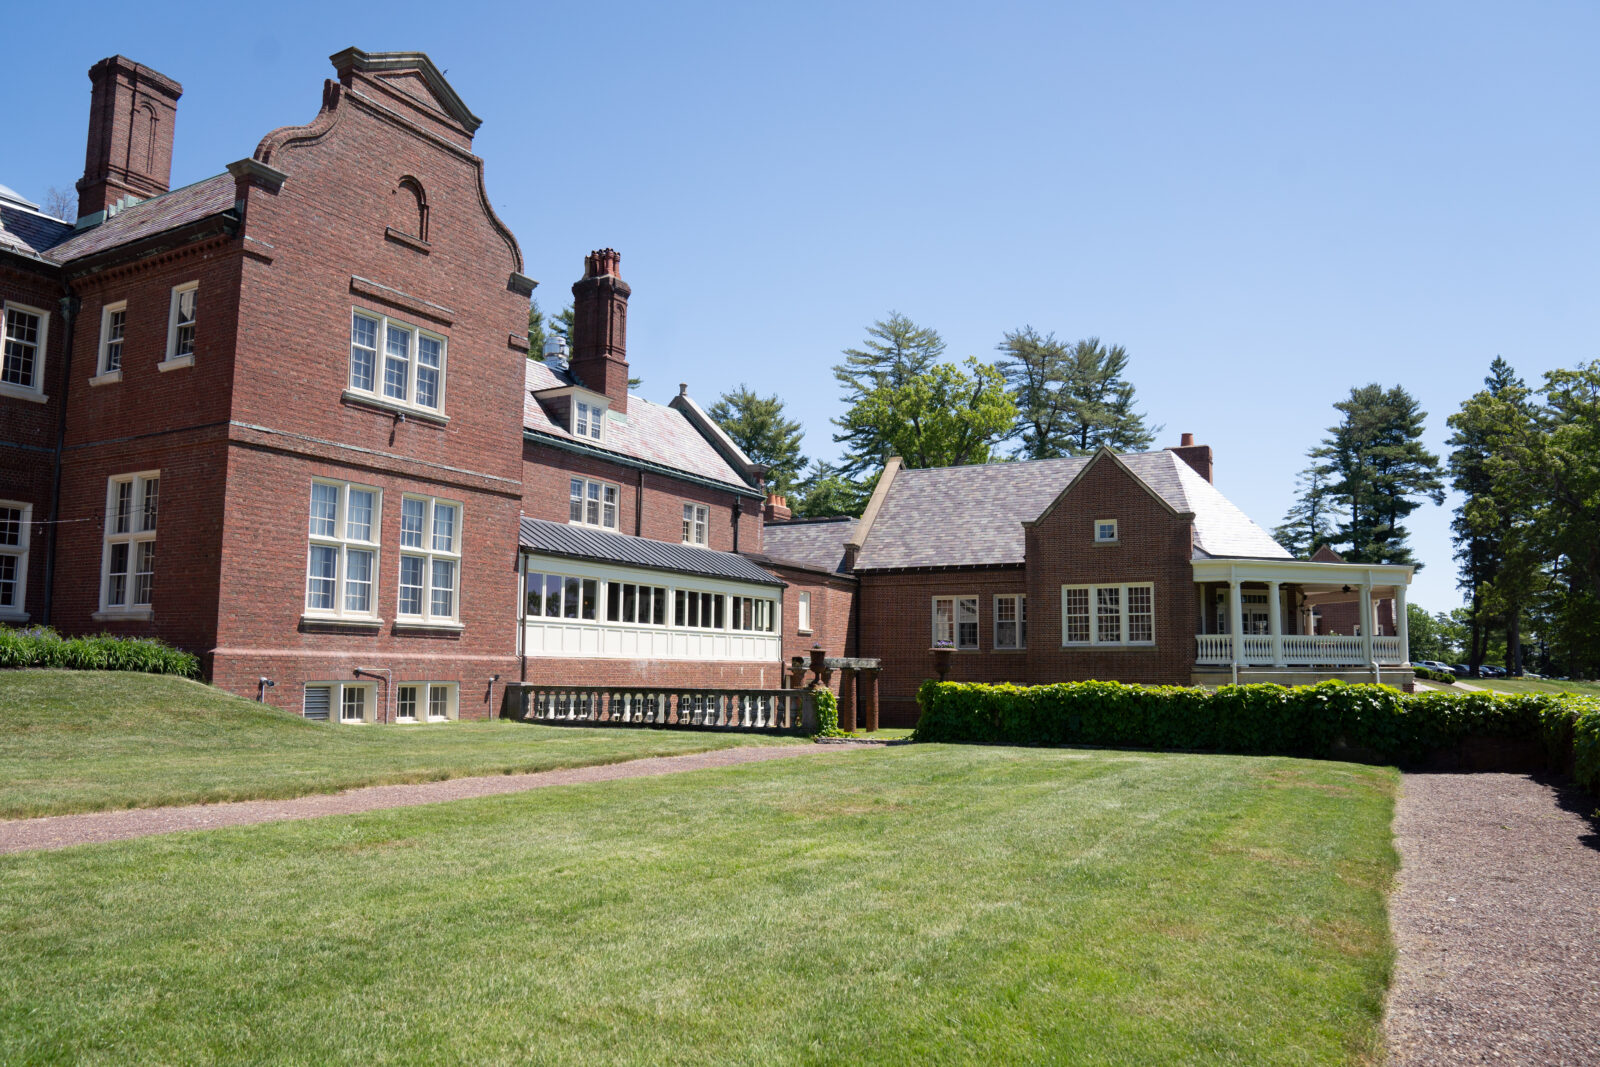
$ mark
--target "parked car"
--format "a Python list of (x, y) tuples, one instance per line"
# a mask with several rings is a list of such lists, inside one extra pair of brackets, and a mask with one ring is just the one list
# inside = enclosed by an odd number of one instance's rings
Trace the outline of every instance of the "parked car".
[(1506, 671), (1502, 667), (1486, 664), (1480, 667), (1480, 673), (1486, 677), (1493, 677), (1497, 678), (1506, 676)]
[(1456, 664), (1449, 667), (1450, 671), (1458, 677), (1464, 677), (1469, 676), (1471, 672), (1469, 666), (1464, 664)]

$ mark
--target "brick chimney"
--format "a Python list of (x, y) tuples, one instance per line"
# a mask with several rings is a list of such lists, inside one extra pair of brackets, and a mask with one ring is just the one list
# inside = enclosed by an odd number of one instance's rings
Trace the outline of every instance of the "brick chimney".
[(787, 506), (786, 497), (775, 493), (768, 495), (763, 512), (765, 523), (781, 523), (790, 521), (792, 517), (791, 509)]
[(585, 258), (584, 277), (572, 286), (574, 301), (573, 337), (569, 363), (570, 371), (585, 387), (608, 397), (613, 411), (625, 413), (627, 409), (629, 368), (626, 358), (626, 315), (631, 289), (619, 276), (620, 254), (608, 248), (592, 252)]
[(183, 88), (176, 82), (119, 54), (96, 63), (88, 72), (92, 85), (84, 177), (77, 183), (80, 217), (100, 213), (127, 195), (146, 200), (169, 190), (176, 106)]
[(1213, 460), (1211, 446), (1195, 445), (1193, 433), (1182, 433), (1180, 445), (1169, 450), (1193, 468), (1209, 482), (1213, 482)]

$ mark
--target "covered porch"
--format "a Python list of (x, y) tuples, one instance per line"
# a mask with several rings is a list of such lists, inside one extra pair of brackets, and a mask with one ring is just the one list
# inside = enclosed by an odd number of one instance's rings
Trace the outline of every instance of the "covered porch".
[[(1292, 684), (1329, 678), (1369, 681), (1381, 680), (1384, 672), (1410, 675), (1409, 649), (1406, 622), (1406, 593), (1413, 570), (1407, 566), (1280, 560), (1206, 558), (1193, 562), (1197, 619), (1195, 681), (1204, 685), (1227, 681), (1281, 681)], [(1328, 618), (1343, 620), (1336, 626), (1317, 626), (1325, 608)], [(1393, 608), (1378, 610), (1386, 599)]]

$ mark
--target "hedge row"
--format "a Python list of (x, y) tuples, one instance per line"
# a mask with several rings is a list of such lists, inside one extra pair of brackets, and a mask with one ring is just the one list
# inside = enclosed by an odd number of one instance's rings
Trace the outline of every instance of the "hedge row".
[(47, 626), (24, 629), (0, 627), (0, 669), (40, 668), (127, 671), (199, 677), (200, 665), (196, 656), (153, 639), (118, 637), (106, 634), (65, 639)]
[(1506, 695), (1483, 692), (1405, 694), (1391, 687), (1330, 682), (1292, 688), (1270, 685), (1225, 686), (1214, 691), (1199, 688), (1143, 686), (1097, 681), (1027, 687), (929, 681), (918, 690), (922, 714), (915, 732), (917, 741), (992, 742), (1021, 745), (1085, 745), (1369, 759), (1410, 765), (1473, 736), (1544, 741), (1553, 759), (1563, 760), (1570, 743), (1579, 781), (1600, 793), (1600, 699), (1542, 694)]
[(1453, 673), (1433, 670), (1414, 666), (1413, 670), (1416, 677), (1448, 684), (1454, 684), (1457, 678)]

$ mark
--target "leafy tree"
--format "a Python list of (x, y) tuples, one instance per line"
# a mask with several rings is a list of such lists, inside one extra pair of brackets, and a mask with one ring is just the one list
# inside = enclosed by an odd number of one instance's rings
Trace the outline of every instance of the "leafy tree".
[(880, 390), (901, 388), (914, 377), (930, 372), (944, 354), (945, 343), (936, 330), (919, 326), (898, 312), (891, 312), (888, 318), (875, 322), (867, 331), (867, 338), (862, 347), (843, 350), (844, 361), (833, 368), (835, 377), (842, 386), (844, 402), (852, 411), (843, 418), (832, 420), (841, 430), (833, 439), (845, 445), (845, 453), (839, 472), (847, 477), (857, 477), (881, 467), (893, 449), (870, 420), (852, 419), (851, 415), (867, 396)]
[(1327, 474), (1314, 461), (1298, 475), (1296, 480), (1297, 492), (1295, 501), (1286, 513), (1282, 523), (1273, 530), (1272, 537), (1298, 558), (1309, 558), (1319, 547), (1332, 541), (1336, 510), (1329, 494)]
[(1449, 663), (1454, 661), (1456, 652), (1449, 638), (1448, 616), (1442, 613), (1434, 617), (1418, 604), (1407, 603), (1407, 626), (1411, 660), (1432, 660)]
[(997, 364), (1004, 374), (1020, 418), (1013, 432), (1021, 440), (1017, 455), (1033, 459), (1093, 453), (1103, 446), (1119, 452), (1135, 452), (1149, 447), (1162, 427), (1146, 428), (1143, 415), (1134, 410), (1134, 388), (1124, 377), (1129, 357), (1122, 345), (1107, 347), (1097, 338), (1087, 338), (1069, 345), (1027, 326), (1007, 333), (997, 349), (1003, 354)]
[(845, 515), (859, 518), (870, 498), (877, 481), (876, 474), (866, 481), (858, 481), (844, 476), (831, 464), (818, 459), (798, 486), (798, 496), (790, 499), (791, 510), (796, 516), (811, 518)]
[(800, 424), (784, 417), (784, 405), (779, 396), (761, 397), (741, 383), (738, 389), (723, 394), (708, 413), (729, 435), (751, 460), (768, 466), (767, 485), (771, 491), (786, 495), (793, 492), (808, 461), (801, 453), (802, 431)]
[(1348, 398), (1333, 405), (1344, 416), (1312, 454), (1328, 483), (1327, 493), (1344, 518), (1334, 533), (1342, 555), (1351, 562), (1410, 564), (1420, 567), (1407, 544), (1408, 532), (1401, 522), (1426, 499), (1440, 505), (1444, 497), (1439, 458), (1422, 447), (1421, 438), (1426, 416), (1412, 396), (1399, 386), (1386, 391), (1375, 383), (1352, 389)]
[(923, 468), (988, 463), (995, 444), (1011, 429), (1018, 414), (1000, 371), (969, 356), (963, 369), (948, 363), (939, 363), (926, 372), (906, 376), (897, 384), (887, 381), (865, 393), (840, 422), (846, 439), (879, 441), (886, 454), (900, 455), (908, 467)]

